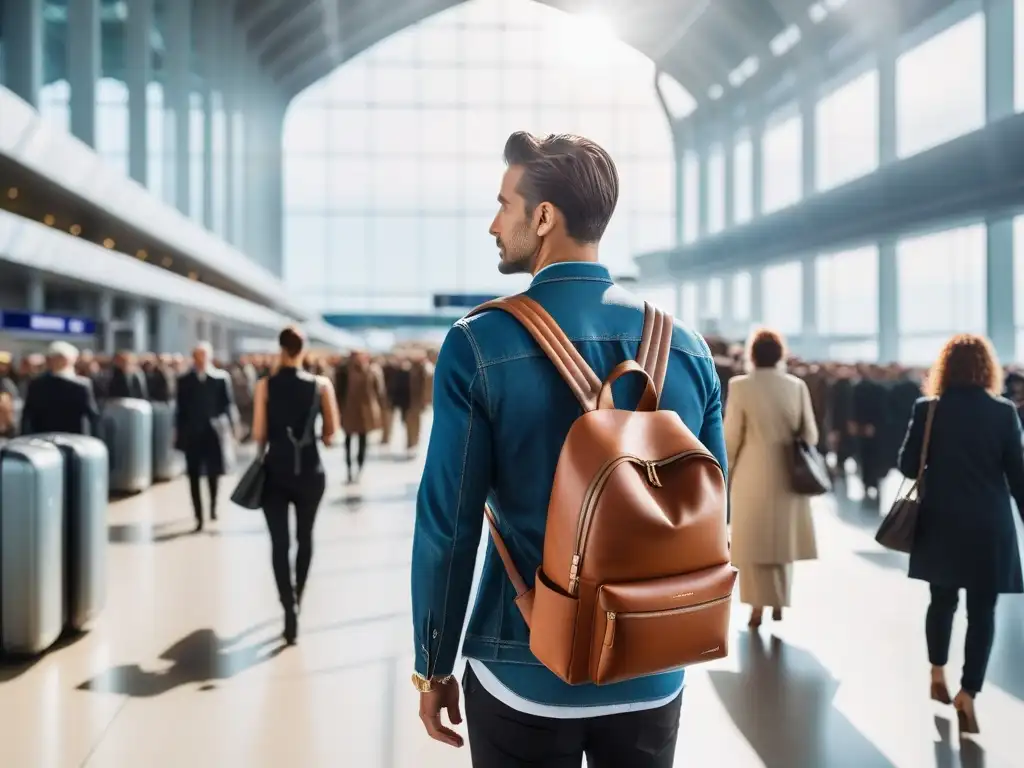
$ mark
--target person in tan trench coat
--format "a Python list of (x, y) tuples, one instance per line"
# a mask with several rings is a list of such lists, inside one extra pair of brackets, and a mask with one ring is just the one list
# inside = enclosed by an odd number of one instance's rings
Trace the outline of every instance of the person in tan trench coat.
[[(339, 377), (337, 393), (342, 428), (346, 435), (345, 444), (346, 465), (349, 483), (355, 482), (361, 476), (366, 456), (367, 434), (382, 428), (382, 405), (385, 398), (383, 374), (379, 367), (372, 362), (368, 354), (356, 351), (350, 358)], [(355, 473), (352, 464), (352, 442), (354, 436), (358, 441)]]
[(793, 562), (818, 558), (809, 498), (791, 491), (787, 454), (797, 433), (811, 446), (818, 442), (818, 430), (809, 392), (804, 382), (780, 368), (786, 349), (779, 333), (763, 329), (752, 336), (747, 352), (752, 373), (731, 378), (724, 424), (729, 469), (731, 516), (731, 552), (734, 565), (739, 569), (740, 601), (753, 607), (749, 626), (760, 626), (765, 607), (772, 607), (774, 620), (782, 619), (782, 608), (790, 605)]

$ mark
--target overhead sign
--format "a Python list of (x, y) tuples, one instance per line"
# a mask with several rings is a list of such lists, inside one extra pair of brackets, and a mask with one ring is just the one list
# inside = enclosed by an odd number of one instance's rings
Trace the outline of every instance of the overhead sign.
[(450, 308), (462, 308), (471, 309), (492, 300), (500, 297), (496, 295), (472, 294), (436, 294), (432, 297), (435, 309)]
[(329, 314), (323, 316), (324, 321), (337, 328), (352, 330), (409, 328), (449, 328), (458, 319), (452, 316), (435, 315), (371, 314)]
[(59, 335), (87, 336), (96, 334), (96, 323), (93, 319), (52, 315), (48, 314), (11, 311), (0, 311), (0, 329), (11, 331), (20, 331), (52, 336)]

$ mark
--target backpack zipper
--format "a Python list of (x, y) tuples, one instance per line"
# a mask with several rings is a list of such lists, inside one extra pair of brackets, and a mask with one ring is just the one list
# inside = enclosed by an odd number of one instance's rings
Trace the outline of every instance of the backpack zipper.
[(731, 594), (704, 601), (696, 604), (670, 609), (647, 611), (615, 612), (611, 611), (606, 612), (607, 621), (604, 639), (604, 645), (609, 647), (613, 644), (615, 632), (615, 623), (618, 618), (647, 618), (686, 614), (714, 606), (725, 602), (731, 598)]
[(570, 566), (568, 593), (574, 596), (578, 591), (579, 577), (586, 541), (589, 531), (596, 500), (615, 468), (624, 463), (629, 462), (645, 468), (649, 485), (659, 488), (663, 486), (656, 468), (695, 456), (709, 459), (718, 465), (713, 455), (705, 449), (699, 448), (685, 451), (657, 461), (646, 460), (631, 454), (622, 455), (608, 460), (599, 470), (595, 479), (586, 490), (577, 527), (575, 547)]

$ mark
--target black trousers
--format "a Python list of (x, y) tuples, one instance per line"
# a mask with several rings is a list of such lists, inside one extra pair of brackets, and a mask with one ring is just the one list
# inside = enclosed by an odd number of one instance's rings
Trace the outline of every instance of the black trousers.
[(508, 707), (493, 697), (482, 687), (471, 668), (467, 667), (463, 682), (466, 717), (473, 768), (519, 768), (526, 765), (536, 768), (580, 768), (585, 753), (588, 768), (671, 768), (674, 763), (682, 694), (666, 705), (655, 709), (584, 719), (551, 719), (521, 713)]
[[(972, 695), (978, 694), (982, 688), (995, 634), (995, 610), (998, 596), (996, 592), (966, 590), (968, 624), (965, 646), (965, 659), (961, 681), (962, 690)], [(935, 666), (947, 665), (954, 617), (958, 604), (958, 589), (931, 585), (931, 601), (926, 616), (926, 636), (930, 663)]]
[[(271, 553), (272, 565), (280, 601), (286, 611), (295, 609), (296, 600), (301, 600), (307, 580), (313, 553), (313, 529), (317, 512), (325, 490), (325, 475), (321, 473), (275, 478), (274, 474), (268, 473), (264, 490), (263, 509), (271, 540)], [(290, 559), (289, 506), (295, 507), (297, 551), (295, 563), (295, 582), (293, 587)]]
[[(201, 472), (190, 468), (188, 475), (191, 496), (195, 517), (198, 523), (202, 523), (204, 518), (201, 491)], [(219, 483), (219, 476), (208, 472), (207, 476), (211, 513), (215, 518)]]
[(361, 471), (365, 462), (367, 446), (367, 434), (363, 433), (356, 434), (350, 433), (346, 433), (345, 438), (345, 450), (346, 466), (349, 476), (351, 476), (352, 464), (352, 439), (357, 437), (357, 466)]

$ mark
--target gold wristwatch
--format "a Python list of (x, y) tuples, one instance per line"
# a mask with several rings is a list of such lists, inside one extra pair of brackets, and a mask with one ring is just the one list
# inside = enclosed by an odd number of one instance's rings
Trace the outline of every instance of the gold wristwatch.
[(427, 693), (432, 691), (435, 686), (444, 685), (452, 681), (454, 675), (449, 675), (442, 677), (428, 678), (414, 672), (412, 676), (412, 682), (417, 691), (421, 693)]

